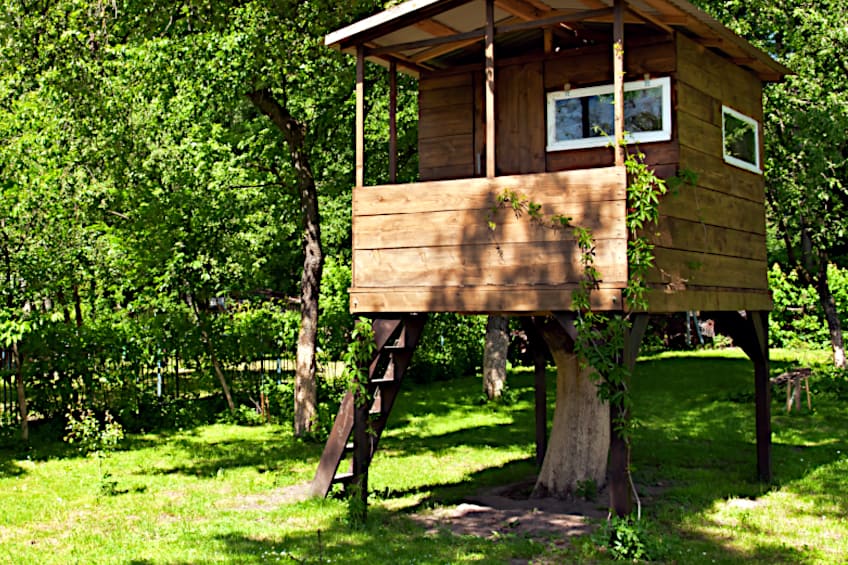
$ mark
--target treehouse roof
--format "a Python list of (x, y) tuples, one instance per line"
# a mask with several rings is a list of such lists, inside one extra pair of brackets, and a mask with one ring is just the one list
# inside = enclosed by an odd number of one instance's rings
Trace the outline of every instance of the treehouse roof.
[[(481, 62), (479, 50), (485, 35), (486, 23), (485, 0), (409, 0), (329, 34), (325, 39), (326, 45), (346, 51), (355, 51), (357, 46), (363, 46), (367, 59), (384, 64), (395, 62), (400, 70), (416, 76), (420, 73)], [(614, 0), (495, 0), (494, 19), (499, 50), (518, 54), (528, 45), (540, 45), (544, 28), (553, 30), (556, 51), (569, 50), (612, 41), (608, 30), (613, 19)], [(790, 70), (686, 0), (627, 0), (625, 23), (629, 24), (628, 37), (674, 31), (679, 32), (757, 75), (762, 81), (780, 81)]]

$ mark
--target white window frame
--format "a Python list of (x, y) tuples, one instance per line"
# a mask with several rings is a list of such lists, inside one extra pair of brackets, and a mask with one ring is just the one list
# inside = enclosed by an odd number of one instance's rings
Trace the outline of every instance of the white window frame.
[[(722, 105), (722, 153), (725, 162), (729, 164), (749, 171), (758, 174), (762, 174), (760, 150), (760, 125), (758, 121), (751, 117), (741, 113), (728, 106)], [(755, 157), (755, 163), (751, 163), (728, 154), (726, 151), (725, 138), (725, 115), (729, 115), (754, 127), (754, 131)]]
[[(570, 140), (556, 140), (556, 102), (561, 100), (614, 93), (614, 85), (608, 84), (599, 86), (549, 92), (547, 96), (547, 144), (546, 148), (547, 152), (574, 149), (601, 147), (614, 144), (615, 140), (613, 135)], [(662, 87), (662, 117), (663, 129), (649, 132), (625, 132), (625, 140), (629, 143), (642, 143), (667, 141), (671, 139), (672, 130), (671, 77), (663, 77), (624, 83), (624, 88), (626, 92)]]

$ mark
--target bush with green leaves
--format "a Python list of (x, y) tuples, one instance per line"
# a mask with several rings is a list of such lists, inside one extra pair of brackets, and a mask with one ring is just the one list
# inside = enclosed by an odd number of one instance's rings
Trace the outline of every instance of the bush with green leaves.
[(485, 344), (486, 316), (468, 316), (451, 313), (432, 314), (428, 320), (408, 371), (409, 378), (417, 382), (428, 382), (451, 379), (465, 375), (476, 374), (481, 368)]
[(652, 529), (652, 524), (646, 518), (639, 519), (632, 515), (621, 517), (613, 515), (599, 528), (591, 535), (591, 541), (597, 552), (607, 555), (614, 560), (635, 562), (661, 560), (665, 558), (672, 546)]
[[(830, 338), (827, 325), (816, 290), (811, 286), (803, 284), (794, 270), (786, 272), (776, 262), (768, 272), (769, 285), (774, 302), (774, 308), (770, 315), (769, 324), (770, 342), (772, 347), (824, 349), (830, 347)], [(848, 322), (848, 270), (831, 264), (828, 267), (828, 282), (835, 301), (843, 330)]]
[(100, 456), (115, 449), (124, 436), (123, 427), (112, 416), (107, 410), (104, 415), (102, 423), (91, 408), (69, 407), (67, 414), (66, 434), (64, 440), (71, 445), (76, 444), (78, 450), (83, 454)]

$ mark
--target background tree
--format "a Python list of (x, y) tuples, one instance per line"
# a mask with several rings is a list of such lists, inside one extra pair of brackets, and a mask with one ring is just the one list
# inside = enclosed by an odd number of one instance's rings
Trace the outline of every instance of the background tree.
[(504, 316), (490, 315), (487, 319), (485, 344), (483, 360), (483, 391), (489, 400), (500, 398), (506, 385), (507, 376), (506, 369), (509, 344), (509, 319)]
[(843, 264), (848, 250), (846, 239), (848, 203), (848, 29), (845, 25), (848, 14), (848, 5), (840, 0), (806, 1), (775, 0), (741, 1), (704, 1), (698, 2), (736, 31), (777, 58), (796, 73), (781, 83), (767, 86), (765, 90), (765, 127), (766, 159), (765, 167), (771, 255), (796, 271), (800, 282), (815, 288), (828, 327), (835, 366), (845, 367), (845, 358), (841, 325), (828, 274), (828, 264)]

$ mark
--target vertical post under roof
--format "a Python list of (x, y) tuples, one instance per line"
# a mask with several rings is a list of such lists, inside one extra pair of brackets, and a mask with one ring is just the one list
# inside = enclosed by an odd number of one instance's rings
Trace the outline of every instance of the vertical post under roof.
[(389, 183), (395, 183), (397, 179), (398, 156), (397, 153), (397, 64), (393, 59), (389, 66), (389, 85), (390, 89), (389, 106)]
[(485, 62), (486, 89), (485, 94), (486, 140), (486, 178), (494, 178), (496, 173), (495, 162), (495, 74), (494, 35), (495, 31), (494, 20), (494, 0), (486, 0)]
[(622, 144), (624, 139), (624, 18), (625, 0), (615, 0), (614, 5), (613, 40), (614, 107), (615, 165), (621, 167), (624, 163), (624, 148)]
[(356, 99), (355, 140), (355, 187), (360, 188), (364, 186), (364, 100), (365, 92), (364, 81), (365, 51), (363, 45), (357, 45), (356, 52), (356, 85), (355, 89)]

